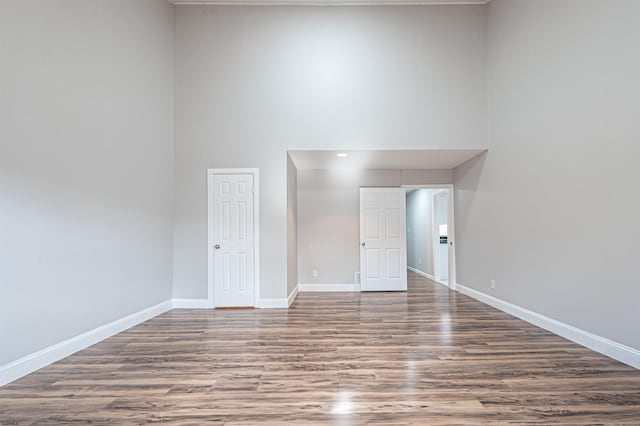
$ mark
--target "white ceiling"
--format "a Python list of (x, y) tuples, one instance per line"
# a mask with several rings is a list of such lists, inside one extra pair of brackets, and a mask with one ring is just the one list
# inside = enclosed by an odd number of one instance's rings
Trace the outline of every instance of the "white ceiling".
[(451, 5), (486, 4), (491, 0), (168, 0), (172, 3), (178, 5)]
[[(485, 151), (476, 149), (462, 149), (458, 150), (386, 150), (330, 151), (288, 151), (298, 170), (324, 170), (347, 169), (390, 170), (445, 170), (452, 169), (460, 165)], [(340, 152), (347, 153), (348, 157), (340, 158), (336, 155)]]

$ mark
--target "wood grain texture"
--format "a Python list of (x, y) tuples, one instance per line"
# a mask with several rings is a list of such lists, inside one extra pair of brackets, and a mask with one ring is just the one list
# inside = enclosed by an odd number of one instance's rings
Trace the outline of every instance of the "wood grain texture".
[(410, 272), (408, 293), (301, 293), (289, 310), (174, 310), (117, 335), (0, 389), (0, 423), (47, 425), (80, 424), (141, 424), (157, 422), (173, 425), (333, 424), (337, 425), (568, 424), (640, 424), (640, 372), (510, 316)]

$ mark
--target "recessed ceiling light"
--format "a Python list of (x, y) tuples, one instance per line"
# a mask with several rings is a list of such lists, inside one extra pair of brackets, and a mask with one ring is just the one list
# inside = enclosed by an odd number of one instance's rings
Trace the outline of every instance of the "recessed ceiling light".
[(342, 158), (348, 157), (348, 154), (347, 153), (339, 152), (341, 153), (337, 153), (337, 157)]

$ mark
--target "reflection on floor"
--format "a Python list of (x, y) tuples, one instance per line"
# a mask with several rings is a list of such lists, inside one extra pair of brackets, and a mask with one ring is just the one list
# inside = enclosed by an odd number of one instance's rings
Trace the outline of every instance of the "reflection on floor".
[(483, 424), (575, 424), (612, 423), (638, 424), (640, 420), (640, 372), (551, 334), (411, 273), (407, 293), (301, 293), (290, 310), (173, 310), (0, 389), (0, 423), (19, 424), (136, 424), (155, 421), (171, 424), (297, 424), (414, 424), (418, 425)]

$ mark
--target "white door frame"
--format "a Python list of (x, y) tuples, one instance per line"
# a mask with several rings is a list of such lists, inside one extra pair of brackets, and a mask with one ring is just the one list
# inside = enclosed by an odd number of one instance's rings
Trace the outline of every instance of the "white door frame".
[(214, 208), (214, 186), (213, 181), (215, 175), (242, 174), (248, 174), (253, 175), (254, 183), (253, 187), (254, 189), (254, 288), (255, 292), (254, 303), (254, 307), (260, 307), (260, 259), (259, 204), (259, 168), (226, 168), (224, 169), (207, 169), (207, 178), (208, 208), (207, 212), (208, 234), (208, 291), (207, 304), (209, 308), (215, 308), (214, 269), (213, 255), (214, 253), (214, 243), (215, 239), (213, 218)]
[(454, 184), (421, 184), (416, 185), (402, 185), (402, 187), (409, 189), (449, 189), (448, 230), (448, 249), (449, 257), (448, 262), (449, 268), (448, 287), (453, 290), (455, 290), (457, 281), (456, 282), (457, 273), (456, 275), (455, 225), (455, 221)]

